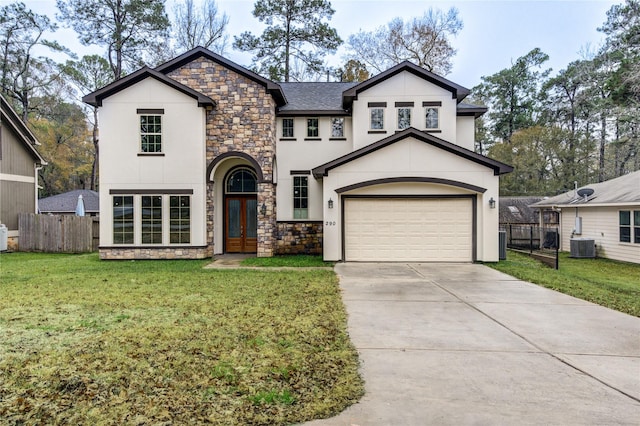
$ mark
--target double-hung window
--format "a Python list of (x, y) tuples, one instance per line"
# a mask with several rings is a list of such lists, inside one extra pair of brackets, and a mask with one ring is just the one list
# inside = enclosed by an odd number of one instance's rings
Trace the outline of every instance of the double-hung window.
[(294, 219), (304, 219), (308, 218), (308, 176), (293, 176), (293, 207)]
[(153, 196), (141, 196), (142, 210), (141, 220), (142, 234), (142, 244), (162, 244), (162, 196), (153, 195)]
[(162, 153), (162, 116), (163, 110), (138, 110), (139, 114), (140, 148), (140, 152), (145, 153)]
[(335, 117), (331, 119), (331, 138), (343, 138), (344, 136), (344, 125), (345, 121), (344, 117)]
[(285, 138), (293, 138), (294, 136), (294, 119), (292, 118), (283, 118), (282, 121), (282, 137)]
[(310, 138), (315, 138), (319, 137), (319, 119), (317, 118), (308, 118), (307, 121), (307, 137)]
[(134, 244), (134, 196), (113, 196), (113, 244)]
[(640, 210), (634, 211), (626, 210), (628, 211), (621, 210), (619, 213), (619, 241), (623, 242), (640, 244)]
[(425, 108), (425, 130), (440, 130), (439, 114), (441, 103), (440, 101), (427, 101), (422, 103)]
[(170, 244), (186, 244), (190, 243), (190, 196), (170, 196), (169, 210), (170, 224), (169, 239)]
[(384, 114), (387, 103), (385, 102), (370, 102), (368, 103), (370, 118), (370, 131), (377, 133), (383, 131), (385, 127), (384, 124)]

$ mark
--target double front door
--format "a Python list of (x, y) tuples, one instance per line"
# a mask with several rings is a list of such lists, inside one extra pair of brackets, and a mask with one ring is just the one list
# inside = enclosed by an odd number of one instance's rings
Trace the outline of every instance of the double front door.
[(257, 200), (256, 195), (229, 195), (226, 197), (225, 234), (225, 242), (226, 252), (233, 253), (253, 253), (257, 252)]

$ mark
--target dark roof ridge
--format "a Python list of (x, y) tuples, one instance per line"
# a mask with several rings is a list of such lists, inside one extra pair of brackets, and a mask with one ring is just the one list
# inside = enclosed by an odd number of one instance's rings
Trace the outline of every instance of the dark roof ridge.
[(102, 106), (102, 100), (147, 78), (151, 77), (187, 95), (192, 97), (198, 101), (198, 106), (203, 107), (210, 106), (215, 107), (216, 103), (213, 99), (147, 66), (143, 66), (142, 68), (91, 93), (84, 96), (82, 101), (93, 106)]
[(428, 143), (452, 153), (490, 168), (494, 169), (494, 175), (499, 175), (509, 173), (513, 171), (513, 167), (501, 162), (482, 155), (412, 127), (380, 140), (357, 150), (312, 169), (313, 176), (317, 179), (328, 175), (328, 171), (334, 168), (364, 156), (372, 152), (390, 145), (408, 137), (413, 137), (421, 141)]
[(198, 46), (154, 68), (161, 73), (166, 74), (192, 61), (197, 58), (202, 56), (236, 72), (264, 86), (267, 91), (275, 98), (278, 107), (287, 103), (286, 98), (279, 84), (260, 75), (232, 61), (201, 46)]

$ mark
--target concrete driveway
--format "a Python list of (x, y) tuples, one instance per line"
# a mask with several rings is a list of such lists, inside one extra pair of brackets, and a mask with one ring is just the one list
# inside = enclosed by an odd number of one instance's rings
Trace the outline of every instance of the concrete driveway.
[(349, 317), (349, 333), (360, 354), (366, 393), (362, 400), (335, 418), (311, 422), (307, 425), (436, 425), (449, 424), (498, 425), (547, 424), (640, 425), (640, 319), (611, 310), (518, 280), (482, 265), (466, 264), (377, 264), (347, 263), (336, 265)]

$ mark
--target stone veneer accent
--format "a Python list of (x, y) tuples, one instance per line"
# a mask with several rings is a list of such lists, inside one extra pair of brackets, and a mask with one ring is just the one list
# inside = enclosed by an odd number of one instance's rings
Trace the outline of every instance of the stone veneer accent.
[(277, 222), (277, 241), (276, 254), (322, 254), (323, 234), (323, 222)]
[(106, 247), (99, 249), (100, 259), (105, 260), (162, 259), (202, 259), (212, 257), (212, 253), (208, 247), (161, 247), (157, 248), (151, 247), (146, 247), (142, 248), (138, 247), (124, 248), (125, 247), (116, 248)]
[[(214, 99), (217, 104), (216, 110), (208, 110), (206, 116), (206, 156), (207, 166), (216, 157), (227, 152), (243, 152), (254, 158), (261, 167), (264, 181), (259, 183), (257, 198), (259, 207), (264, 203), (267, 208), (267, 215), (258, 214), (258, 257), (269, 257), (274, 255), (276, 220), (275, 188), (273, 184), (273, 159), (275, 151), (276, 131), (275, 101), (262, 85), (239, 74), (205, 57), (200, 57), (169, 73), (169, 77), (186, 85)], [(223, 214), (222, 209), (214, 209), (214, 183), (209, 181), (207, 191), (207, 234), (209, 249), (213, 252), (215, 214)]]

